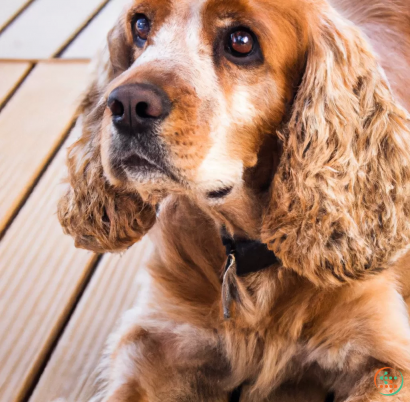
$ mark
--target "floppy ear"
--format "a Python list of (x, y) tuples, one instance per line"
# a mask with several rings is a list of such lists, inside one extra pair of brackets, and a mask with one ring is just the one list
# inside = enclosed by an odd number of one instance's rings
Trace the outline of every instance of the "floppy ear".
[(311, 23), (310, 43), (305, 73), (293, 106), (292, 114), (285, 130), (280, 134), (284, 147), (282, 158), (273, 183), (270, 205), (263, 222), (262, 239), (282, 261), (284, 265), (308, 277), (317, 284), (340, 283), (362, 278), (369, 273), (375, 273), (387, 267), (408, 246), (410, 233), (409, 217), (410, 211), (410, 142), (408, 114), (394, 101), (383, 72), (378, 65), (374, 55), (359, 31), (330, 8), (315, 24)]
[(127, 23), (125, 15), (122, 15), (117, 22), (113, 28), (109, 32), (107, 37), (108, 47), (110, 58), (111, 67), (114, 75), (118, 75), (126, 70), (131, 66), (133, 57), (133, 49), (130, 40), (124, 28)]
[(106, 87), (115, 76), (126, 70), (129, 66), (121, 55), (121, 47), (126, 52), (126, 42), (120, 40), (118, 27), (113, 29), (109, 36), (110, 48), (112, 52), (108, 53), (107, 49), (96, 62), (97, 76), (85, 95), (80, 111), (80, 119), (82, 126), (82, 133), (80, 137), (68, 150), (69, 188), (58, 204), (58, 216), (65, 233), (69, 234), (75, 238), (76, 246), (98, 252), (113, 251), (121, 251), (138, 241), (155, 224), (155, 208), (151, 205), (144, 203), (139, 194), (126, 189), (112, 186), (107, 180), (103, 171), (100, 149), (101, 133), (103, 115), (106, 105), (101, 99)]

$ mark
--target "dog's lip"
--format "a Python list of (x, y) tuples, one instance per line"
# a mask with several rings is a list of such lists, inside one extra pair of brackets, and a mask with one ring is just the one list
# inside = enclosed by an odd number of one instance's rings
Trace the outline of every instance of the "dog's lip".
[(171, 171), (171, 170), (149, 159), (145, 156), (138, 153), (133, 153), (122, 159), (122, 164), (125, 168), (129, 168), (141, 171), (142, 173), (155, 172), (167, 177), (175, 182), (179, 182), (177, 178)]
[(135, 153), (131, 154), (133, 155), (128, 156), (122, 160), (122, 162), (125, 166), (133, 168), (139, 168), (151, 170), (158, 170), (162, 172), (163, 172), (163, 169), (153, 162), (149, 160), (145, 157)]

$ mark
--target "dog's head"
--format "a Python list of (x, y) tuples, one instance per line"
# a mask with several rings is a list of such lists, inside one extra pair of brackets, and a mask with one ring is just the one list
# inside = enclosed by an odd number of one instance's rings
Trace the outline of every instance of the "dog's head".
[(322, 0), (241, 0), (237, 1), (199, 0), (134, 0), (109, 35), (107, 60), (99, 60), (99, 73), (83, 104), (84, 126), (82, 138), (69, 150), (70, 190), (60, 203), (59, 216), (65, 229), (77, 238), (77, 245), (96, 250), (122, 250), (137, 240), (155, 223), (155, 204), (170, 192), (187, 194), (220, 217), (233, 230), (237, 229), (268, 244), (285, 265), (318, 282), (344, 282), (381, 269), (407, 244), (409, 232), (409, 138), (405, 112), (393, 102), (391, 93), (373, 55), (360, 33)]
[(102, 157), (105, 172), (112, 183), (127, 183), (143, 192), (168, 189), (187, 190), (206, 197), (217, 198), (241, 183), (245, 169), (256, 166), (258, 152), (266, 134), (273, 134), (283, 119), (285, 108), (292, 100), (304, 64), (307, 45), (307, 21), (299, 17), (301, 1), (291, 1), (284, 7), (280, 1), (251, 2), (225, 1), (135, 1), (123, 16), (109, 36), (109, 48), (116, 77), (105, 85), (103, 97), (108, 106), (102, 116), (104, 129), (101, 133)]

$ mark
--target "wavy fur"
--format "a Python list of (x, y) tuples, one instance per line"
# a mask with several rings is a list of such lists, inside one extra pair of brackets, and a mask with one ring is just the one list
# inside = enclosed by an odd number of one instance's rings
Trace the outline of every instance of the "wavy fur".
[(68, 180), (69, 188), (65, 196), (60, 199), (58, 206), (58, 218), (66, 233), (74, 237), (76, 246), (100, 253), (122, 251), (141, 239), (155, 223), (155, 208), (142, 200), (138, 193), (110, 184), (104, 173), (101, 158), (100, 135), (105, 107), (100, 101), (106, 86), (114, 77), (114, 69), (111, 59), (107, 64), (101, 59), (96, 63), (100, 69), (106, 64), (105, 69), (91, 85), (83, 101), (79, 111), (82, 117), (82, 133), (80, 138), (69, 148), (67, 161), (69, 174)]
[(312, 34), (305, 75), (294, 103), (291, 119), (281, 134), (284, 146), (283, 156), (272, 187), (272, 200), (264, 219), (262, 238), (282, 260), (283, 264), (306, 276), (315, 283), (342, 283), (366, 277), (388, 267), (401, 251), (407, 249), (410, 232), (410, 168), (409, 163), (410, 139), (408, 114), (394, 101), (385, 77), (369, 47), (358, 30), (332, 12), (328, 12), (316, 25)]
[[(335, 392), (335, 402), (384, 401), (371, 379), (376, 370), (387, 365), (401, 369), (408, 384), (410, 369), (410, 256), (407, 252), (410, 234), (410, 138), (408, 113), (397, 102), (373, 51), (360, 31), (322, 0), (188, 1), (143, 3), (156, 15), (152, 40), (146, 49), (136, 49), (126, 28), (140, 10), (138, 0), (125, 12), (109, 36), (109, 58), (97, 61), (98, 73), (82, 104), (83, 135), (68, 151), (69, 190), (59, 203), (59, 217), (65, 231), (74, 237), (78, 246), (96, 251), (120, 251), (132, 245), (151, 229), (157, 249), (148, 267), (140, 270), (141, 288), (136, 306), (125, 314), (108, 343), (102, 367), (102, 387), (92, 402), (227, 401), (232, 390), (242, 384), (241, 402), (323, 402), (327, 392)], [(148, 175), (144, 183), (114, 175), (110, 166), (111, 116), (106, 106), (108, 92), (121, 85), (149, 81), (161, 86), (173, 102), (173, 111), (157, 130), (177, 180), (171, 184)], [(222, 312), (221, 285), (225, 257), (219, 233), (222, 223), (232, 234), (264, 241), (282, 261), (278, 266), (235, 280), (232, 320), (224, 321)], [(218, 57), (221, 48), (208, 46), (217, 18), (222, 14), (235, 20), (237, 14), (256, 26), (264, 53), (263, 63), (244, 69)], [(389, 36), (406, 35), (402, 17), (389, 15), (388, 21), (402, 21), (389, 26)], [(160, 185), (164, 196), (156, 218), (152, 194)], [(405, 386), (394, 402), (409, 402), (410, 388)], [(380, 0), (392, 11), (401, 0)], [(348, 15), (350, 0), (336, 0)], [(410, 43), (408, 36), (400, 44)], [(393, 62), (383, 59), (383, 66)]]

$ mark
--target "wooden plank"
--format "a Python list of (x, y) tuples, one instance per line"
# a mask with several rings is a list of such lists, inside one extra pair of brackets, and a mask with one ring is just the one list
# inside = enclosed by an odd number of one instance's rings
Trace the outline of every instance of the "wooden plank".
[(87, 80), (87, 63), (70, 63), (64, 64), (51, 62), (39, 64), (25, 81), (6, 105), (0, 114), (0, 235), (32, 187), (38, 176), (63, 139), (72, 122), (74, 114)]
[(93, 393), (97, 375), (96, 369), (99, 363), (105, 342), (115, 323), (120, 317), (122, 312), (131, 307), (138, 293), (137, 274), (143, 275), (144, 271), (139, 269), (144, 266), (153, 249), (152, 244), (147, 237), (135, 245), (122, 256), (105, 256), (100, 264), (67, 327), (29, 402), (61, 401), (68, 402), (87, 402)]
[[(36, 375), (75, 302), (89, 275), (96, 259), (95, 254), (75, 249), (71, 238), (64, 235), (56, 217), (56, 206), (61, 190), (59, 186), (65, 161), (66, 150), (62, 149), (52, 163), (0, 243), (0, 299), (1, 303), (0, 328), (0, 401), (19, 402), (23, 400)], [(72, 138), (79, 134), (74, 132)]]
[(78, 32), (107, 2), (107, 0), (36, 0), (33, 4), (12, 23), (3, 33), (0, 37), (0, 58), (19, 59), (39, 59), (52, 57), (62, 50)]
[(114, 25), (120, 14), (126, 5), (130, 3), (130, 0), (111, 0), (103, 9), (69, 46), (63, 54), (62, 58), (83, 59), (92, 58), (98, 49), (102, 47), (105, 44), (107, 35), (109, 31)]
[(33, 0), (1, 0), (0, 13), (0, 32), (12, 20)]
[(4, 102), (9, 96), (17, 87), (21, 82), (27, 74), (31, 67), (31, 64), (26, 62), (0, 62), (0, 78), (1, 76), (0, 85), (0, 109)]

